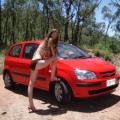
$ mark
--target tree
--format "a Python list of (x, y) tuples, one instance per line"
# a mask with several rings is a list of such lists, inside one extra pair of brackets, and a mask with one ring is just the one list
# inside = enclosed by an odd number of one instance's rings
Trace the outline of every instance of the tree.
[(76, 9), (76, 16), (74, 24), (75, 27), (72, 29), (74, 29), (73, 38), (74, 42), (73, 40), (73, 44), (77, 44), (78, 36), (80, 31), (80, 37), (81, 39), (83, 25), (90, 16), (91, 18), (91, 16), (94, 12), (97, 7), (98, 7), (102, 0), (98, 1), (90, 0), (81, 1), (83, 0), (76, 0), (76, 2), (74, 6), (74, 9)]
[(113, 5), (113, 8), (114, 6), (116, 10), (114, 14), (115, 14), (115, 19), (116, 23), (115, 27), (116, 25), (116, 30), (114, 31), (118, 32), (119, 35), (120, 33), (120, 0), (114, 0), (114, 2), (113, 0), (111, 4)]
[(1, 33), (1, 0), (0, 3), (0, 44), (2, 44)]
[[(108, 15), (109, 12), (104, 10), (103, 14), (105, 15), (105, 19), (107, 19), (110, 23), (107, 30), (105, 31), (105, 25), (102, 23), (96, 23), (95, 16), (95, 9), (98, 7), (102, 0), (97, 0), (99, 1), (93, 0), (5, 0), (5, 2), (1, 10), (2, 19), (1, 30), (1, 38), (3, 43), (7, 46), (16, 42), (30, 40), (35, 39), (33, 40), (40, 39), (41, 39), (45, 37), (51, 28), (56, 28), (60, 30), (60, 38), (66, 42), (68, 42), (72, 43), (76, 45), (81, 45), (86, 44), (90, 46), (93, 46), (99, 42), (101, 42), (103, 38), (109, 38), (107, 34), (109, 29), (113, 24), (112, 25), (113, 22), (116, 27), (117, 34), (119, 31), (119, 19), (118, 15), (119, 11), (118, 2), (117, 5), (112, 3), (112, 5), (116, 6), (116, 14), (113, 20), (113, 15), (109, 16)], [(104, 30), (106, 33), (106, 37), (104, 34)], [(113, 21), (111, 24), (112, 19)]]
[(74, 15), (73, 16), (73, 11), (71, 11), (72, 9), (73, 0), (63, 0), (63, 4), (65, 9), (65, 16), (64, 29), (64, 41), (68, 41), (69, 37), (68, 39), (68, 29), (70, 20), (72, 19)]
[(14, 39), (15, 33), (15, 0), (12, 0), (12, 40), (14, 44), (15, 42), (15, 37)]
[(104, 37), (105, 41), (105, 45), (106, 43), (107, 38), (108, 34), (108, 31), (115, 19), (115, 15), (113, 14), (112, 13), (110, 9), (106, 6), (104, 6), (102, 10), (103, 16), (104, 14), (104, 19), (107, 19), (108, 21), (108, 23), (105, 34), (105, 39)]

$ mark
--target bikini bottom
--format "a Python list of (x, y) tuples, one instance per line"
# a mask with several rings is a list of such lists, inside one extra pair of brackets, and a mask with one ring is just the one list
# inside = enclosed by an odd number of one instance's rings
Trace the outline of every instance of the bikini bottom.
[(43, 60), (41, 59), (35, 59), (37, 60), (32, 60), (30, 64), (30, 69), (35, 70), (36, 65), (39, 60)]

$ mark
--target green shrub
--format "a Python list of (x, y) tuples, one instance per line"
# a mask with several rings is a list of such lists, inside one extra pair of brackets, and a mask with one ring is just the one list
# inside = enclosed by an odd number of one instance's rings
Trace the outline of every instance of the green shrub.
[(93, 49), (95, 56), (102, 57), (106, 60), (111, 60), (111, 59), (113, 55), (113, 53), (109, 46), (109, 42), (106, 46), (104, 43), (105, 42), (101, 42), (97, 44), (93, 47)]
[(111, 60), (111, 59), (113, 55), (110, 51), (107, 50), (97, 49), (95, 51), (94, 49), (95, 56), (100, 57), (102, 57), (106, 60)]
[(120, 44), (118, 44), (114, 42), (113, 42), (109, 45), (111, 46), (109, 46), (113, 53), (115, 53), (115, 54), (120, 52)]
[(95, 56), (104, 58), (106, 60), (111, 60), (112, 56), (113, 56), (113, 52), (110, 48), (110, 44), (109, 43), (106, 45), (105, 46), (104, 42), (101, 42), (97, 44), (92, 47), (91, 46), (83, 45), (82, 45), (79, 47), (86, 51), (88, 51), (94, 53)]

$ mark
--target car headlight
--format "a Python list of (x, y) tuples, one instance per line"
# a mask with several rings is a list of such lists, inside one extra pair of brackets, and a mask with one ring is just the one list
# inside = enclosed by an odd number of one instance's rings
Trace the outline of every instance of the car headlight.
[(76, 74), (77, 79), (82, 80), (92, 79), (96, 78), (96, 76), (94, 72), (89, 71), (85, 70), (81, 70), (77, 68), (77, 69), (74, 70), (75, 76)]

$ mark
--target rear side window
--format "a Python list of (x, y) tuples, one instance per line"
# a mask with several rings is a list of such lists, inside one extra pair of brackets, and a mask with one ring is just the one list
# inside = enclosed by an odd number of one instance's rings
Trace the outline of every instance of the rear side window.
[(13, 57), (19, 57), (20, 55), (20, 53), (22, 45), (17, 45), (13, 47), (10, 52), (9, 55)]
[(34, 53), (38, 46), (38, 44), (26, 44), (23, 51), (23, 58), (30, 59), (32, 59)]

